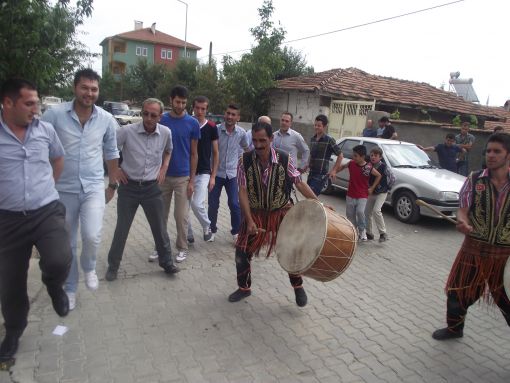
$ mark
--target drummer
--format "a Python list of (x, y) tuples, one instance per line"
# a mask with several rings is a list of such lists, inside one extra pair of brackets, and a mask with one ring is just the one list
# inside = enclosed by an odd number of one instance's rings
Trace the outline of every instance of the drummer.
[[(254, 254), (258, 252), (263, 245), (268, 244), (267, 257), (276, 242), (276, 236), (281, 222), (286, 213), (292, 205), (290, 194), (293, 184), (305, 198), (317, 199), (317, 197), (306, 183), (301, 180), (300, 173), (296, 168), (291, 157), (283, 151), (272, 148), (273, 133), (271, 125), (263, 122), (257, 122), (252, 129), (252, 140), (255, 149), (243, 154), (238, 164), (237, 177), (239, 188), (239, 198), (243, 216), (240, 233), (236, 245), (235, 259), (236, 263), (238, 289), (229, 296), (229, 302), (236, 302), (251, 295), (251, 260)], [(294, 289), (296, 304), (300, 307), (307, 305), (307, 295), (302, 285), (303, 281), (301, 275), (289, 274), (290, 283)]]
[(467, 309), (482, 296), (487, 302), (496, 303), (510, 326), (510, 301), (504, 289), (503, 278), (505, 266), (510, 253), (510, 237), (507, 229), (510, 225), (510, 200), (509, 196), (510, 182), (509, 168), (510, 164), (510, 135), (497, 133), (490, 136), (487, 143), (486, 158), (487, 169), (471, 173), (460, 192), (460, 208), (457, 214), (457, 230), (465, 234), (465, 239), (453, 265), (446, 285), (447, 301), (447, 327), (435, 331), (432, 336), (436, 341), (462, 337)]

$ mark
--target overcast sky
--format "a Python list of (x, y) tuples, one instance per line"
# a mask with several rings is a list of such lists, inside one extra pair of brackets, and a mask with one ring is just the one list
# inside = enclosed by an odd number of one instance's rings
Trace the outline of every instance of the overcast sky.
[[(465, 0), (444, 7), (383, 22), (288, 44), (303, 53), (316, 72), (336, 68), (356, 67), (372, 74), (428, 83), (439, 88), (443, 83), (448, 90), (449, 72), (461, 71), (460, 78), (473, 78), (473, 85), (481, 104), (485, 105), (488, 97), (490, 105), (502, 106), (510, 96), (509, 49), (508, 19), (510, 15), (510, 2), (503, 0)], [(454, 0), (425, 0), (419, 1), (381, 0), (317, 0), (304, 2), (293, 0), (272, 0), (275, 8), (273, 19), (287, 31), (286, 40), (292, 40), (354, 26), (447, 3)], [(187, 0), (188, 8), (187, 41), (203, 48), (197, 56), (206, 60), (209, 50), (209, 42), (213, 42), (213, 55), (250, 48), (254, 42), (248, 29), (259, 24), (257, 9), (262, 5), (262, 0)], [(184, 40), (185, 34), (186, 6), (176, 0), (146, 0), (142, 1), (94, 0), (93, 16), (82, 26), (82, 41), (94, 52), (101, 53), (99, 43), (106, 37), (133, 30), (135, 20), (143, 21), (145, 28), (155, 22), (158, 30)], [(92, 65), (100, 71), (101, 65), (99, 60)], [(237, 58), (243, 53), (231, 54)], [(215, 58), (221, 63), (221, 54)]]

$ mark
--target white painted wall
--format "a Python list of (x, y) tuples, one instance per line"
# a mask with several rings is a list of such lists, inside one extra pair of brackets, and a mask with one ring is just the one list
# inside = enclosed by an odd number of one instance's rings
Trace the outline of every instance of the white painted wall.
[(294, 123), (309, 124), (313, 125), (315, 118), (318, 114), (324, 114), (329, 117), (329, 107), (320, 107), (319, 104), (320, 99), (319, 96), (314, 94), (295, 91), (282, 92), (280, 91), (271, 91), (270, 96), (271, 104), (270, 117), (277, 122), (284, 111), (290, 111), (294, 116)]

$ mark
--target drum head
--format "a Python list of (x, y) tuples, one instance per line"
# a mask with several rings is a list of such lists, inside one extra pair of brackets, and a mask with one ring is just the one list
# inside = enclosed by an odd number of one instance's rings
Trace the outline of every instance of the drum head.
[(504, 288), (506, 293), (509, 298), (510, 296), (510, 258), (509, 256), (505, 265), (503, 278)]
[(277, 254), (277, 258), (282, 268), (289, 273), (294, 274), (300, 274), (309, 269), (320, 254), (327, 234), (327, 216), (323, 206), (318, 200), (303, 200), (294, 205), (285, 216), (279, 228), (275, 249)]

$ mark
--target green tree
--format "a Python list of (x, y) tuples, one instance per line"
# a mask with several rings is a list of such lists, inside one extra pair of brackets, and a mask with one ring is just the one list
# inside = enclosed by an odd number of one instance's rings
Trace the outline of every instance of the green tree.
[(123, 95), (122, 96), (123, 99), (129, 99), (136, 102), (141, 102), (147, 98), (158, 96), (158, 91), (161, 84), (166, 82), (171, 75), (170, 71), (162, 64), (150, 64), (144, 59), (140, 59), (138, 63), (130, 68), (122, 80)]
[(83, 44), (77, 40), (77, 27), (83, 23), (84, 19), (92, 14), (92, 0), (78, 0), (73, 8), (70, 4), (70, 0), (20, 0), (16, 1), (3, 1), (0, 5), (0, 53), (2, 57), (0, 61), (0, 81), (13, 76), (21, 76), (36, 82), (42, 94), (65, 86), (69, 83), (73, 73), (93, 56)]
[(227, 91), (241, 106), (241, 112), (244, 119), (254, 120), (258, 115), (267, 114), (270, 105), (267, 90), (275, 86), (275, 80), (309, 73), (313, 73), (313, 68), (306, 66), (306, 61), (300, 53), (290, 48), (281, 48), (286, 32), (282, 26), (275, 26), (271, 19), (274, 9), (272, 0), (265, 0), (258, 10), (260, 18), (260, 24), (250, 29), (256, 43), (249, 53), (243, 55), (238, 61), (229, 56), (223, 57), (223, 75), (225, 79), (225, 86)]

